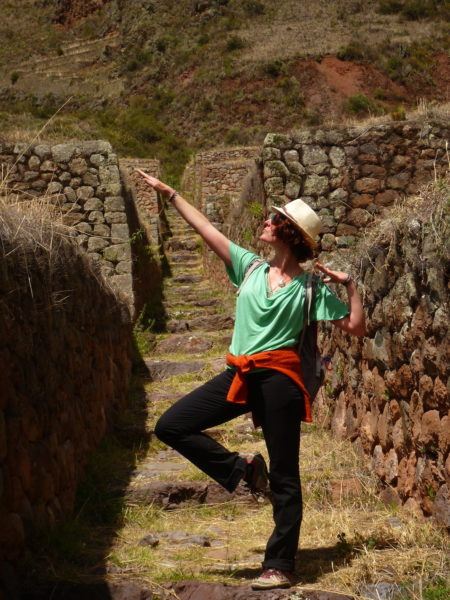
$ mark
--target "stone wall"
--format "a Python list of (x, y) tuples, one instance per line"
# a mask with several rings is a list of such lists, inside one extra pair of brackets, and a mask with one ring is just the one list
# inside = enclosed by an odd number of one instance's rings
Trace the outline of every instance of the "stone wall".
[(324, 225), (321, 241), (323, 251), (352, 246), (359, 235), (373, 220), (378, 215), (406, 194), (415, 193), (421, 184), (434, 178), (435, 172), (439, 175), (449, 166), (446, 145), (450, 138), (450, 127), (447, 121), (436, 118), (426, 122), (404, 121), (378, 125), (327, 130), (303, 130), (287, 135), (269, 133), (266, 137), (262, 154), (264, 173), (264, 185), (268, 204), (284, 205), (288, 201), (300, 197), (319, 213)]
[[(40, 216), (32, 206), (17, 212), (11, 207), (0, 206), (0, 304), (0, 588), (3, 573), (8, 572), (7, 564), (19, 564), (26, 542), (37, 529), (48, 528), (72, 511), (77, 486), (87, 459), (126, 402), (131, 371), (131, 324), (128, 306), (105, 282), (98, 268), (77, 245), (52, 225), (40, 225)], [(44, 149), (37, 149), (42, 155), (40, 166), (48, 161), (41, 173), (49, 173), (51, 158)], [(26, 160), (35, 168), (39, 168), (33, 152)], [(95, 198), (86, 192), (82, 205)], [(104, 156), (97, 145), (95, 156)], [(101, 223), (95, 219), (89, 222), (94, 227)], [(111, 209), (116, 200), (109, 200)], [(76, 164), (83, 165), (79, 156)]]
[(333, 372), (315, 406), (318, 419), (327, 421), (336, 437), (352, 439), (356, 447), (370, 457), (372, 467), (380, 479), (381, 496), (387, 503), (405, 504), (407, 508), (433, 516), (445, 526), (450, 527), (450, 406), (448, 397), (450, 368), (448, 281), (450, 248), (448, 234), (448, 199), (450, 195), (450, 180), (438, 184), (434, 190), (426, 190), (421, 198), (412, 198), (404, 208), (395, 210), (370, 233), (367, 241), (358, 247), (353, 262), (353, 270), (358, 279), (368, 319), (368, 336), (362, 340), (341, 334), (338, 330), (323, 336), (323, 351), (332, 357)]
[(116, 289), (125, 294), (133, 311), (134, 305), (130, 237), (134, 232), (130, 231), (120, 177), (117, 158), (108, 142), (102, 141), (92, 141), (53, 145), (39, 144), (30, 147), (22, 142), (14, 144), (0, 141), (0, 166), (7, 183), (1, 187), (4, 193), (15, 194), (24, 199), (45, 196), (63, 212), (63, 223), (70, 227), (69, 233), (88, 254), (91, 259), (98, 262), (102, 272)]
[[(256, 147), (239, 147), (237, 148), (219, 149), (207, 151), (196, 154), (185, 170), (182, 183), (182, 191), (191, 202), (207, 215), (214, 225), (228, 236), (234, 219), (232, 215), (239, 204), (239, 200), (246, 181), (250, 177), (261, 148)], [(204, 250), (204, 261), (206, 269), (216, 281), (223, 281), (223, 265), (205, 245)]]

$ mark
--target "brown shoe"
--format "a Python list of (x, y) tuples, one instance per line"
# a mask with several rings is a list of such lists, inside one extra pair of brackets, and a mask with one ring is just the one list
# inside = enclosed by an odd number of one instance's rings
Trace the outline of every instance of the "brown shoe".
[(259, 453), (254, 455), (252, 459), (248, 460), (246, 472), (243, 479), (252, 494), (256, 496), (265, 496), (268, 492), (268, 472), (266, 463), (264, 457)]
[(285, 572), (275, 569), (265, 569), (258, 578), (254, 580), (251, 586), (253, 590), (260, 590), (288, 588), (292, 586), (292, 582), (289, 573)]

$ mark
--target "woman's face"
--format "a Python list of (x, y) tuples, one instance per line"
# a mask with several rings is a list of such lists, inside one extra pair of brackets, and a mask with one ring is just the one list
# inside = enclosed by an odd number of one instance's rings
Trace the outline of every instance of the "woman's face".
[(283, 216), (278, 213), (271, 213), (266, 221), (265, 219), (263, 230), (259, 238), (262, 241), (269, 243), (273, 243), (277, 241), (276, 231), (278, 226), (283, 220)]

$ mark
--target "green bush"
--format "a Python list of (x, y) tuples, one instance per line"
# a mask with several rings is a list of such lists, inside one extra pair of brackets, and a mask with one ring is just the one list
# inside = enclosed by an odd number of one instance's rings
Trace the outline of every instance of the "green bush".
[(440, 580), (435, 583), (428, 586), (423, 590), (423, 600), (447, 600), (450, 596), (450, 588), (448, 582), (447, 584), (444, 580)]
[(349, 97), (346, 102), (345, 107), (348, 112), (359, 115), (364, 114), (380, 114), (381, 108), (372, 100), (365, 95), (360, 93)]
[(12, 86), (13, 85), (18, 81), (19, 77), (19, 73), (17, 71), (13, 71), (15, 72), (12, 72), (10, 78)]

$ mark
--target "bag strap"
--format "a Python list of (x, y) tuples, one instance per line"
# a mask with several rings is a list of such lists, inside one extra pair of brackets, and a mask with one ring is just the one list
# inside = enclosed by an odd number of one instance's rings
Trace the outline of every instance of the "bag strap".
[(239, 296), (241, 290), (245, 283), (253, 272), (254, 271), (263, 264), (267, 263), (264, 259), (256, 258), (249, 264), (245, 272), (243, 280), (238, 288), (235, 295)]
[(306, 282), (306, 294), (304, 306), (304, 324), (298, 345), (298, 350), (300, 351), (303, 344), (307, 326), (309, 326), (311, 321), (311, 310), (315, 294), (315, 290), (317, 285), (317, 277), (311, 272), (309, 272)]

